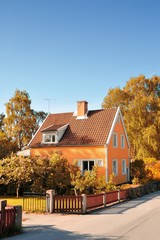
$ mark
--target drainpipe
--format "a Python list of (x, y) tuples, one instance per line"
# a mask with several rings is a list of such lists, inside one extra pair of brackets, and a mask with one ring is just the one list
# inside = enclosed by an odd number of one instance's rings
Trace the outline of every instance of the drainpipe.
[(108, 174), (109, 176), (108, 171), (108, 146), (106, 143), (105, 148), (105, 153), (106, 167), (106, 182), (110, 181), (109, 180), (109, 178)]

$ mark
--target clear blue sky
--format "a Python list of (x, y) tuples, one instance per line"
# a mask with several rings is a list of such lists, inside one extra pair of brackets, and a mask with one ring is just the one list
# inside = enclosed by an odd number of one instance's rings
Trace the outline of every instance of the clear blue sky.
[(29, 94), (32, 101), (32, 108), (38, 111), (48, 111), (48, 103), (45, 99), (56, 99), (50, 101), (50, 112), (66, 112), (76, 110), (76, 104), (77, 100), (88, 100), (90, 109), (101, 108), (101, 104), (109, 88), (114, 88), (117, 86), (123, 87), (130, 78), (143, 74), (147, 77), (154, 75), (160, 75), (160, 0), (0, 0), (0, 113), (5, 111), (4, 104), (13, 96), (16, 89), (22, 90), (26, 90)]

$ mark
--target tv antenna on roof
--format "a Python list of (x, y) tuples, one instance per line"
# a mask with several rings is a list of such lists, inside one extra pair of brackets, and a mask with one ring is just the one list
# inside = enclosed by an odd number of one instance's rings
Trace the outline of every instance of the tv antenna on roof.
[(42, 99), (48, 102), (48, 115), (50, 112), (50, 103), (51, 101), (55, 101), (57, 99), (45, 98), (47, 99)]

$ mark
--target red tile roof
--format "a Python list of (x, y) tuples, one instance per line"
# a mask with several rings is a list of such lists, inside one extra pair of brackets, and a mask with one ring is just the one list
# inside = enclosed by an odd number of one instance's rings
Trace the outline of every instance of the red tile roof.
[(41, 130), (41, 132), (54, 131), (56, 131), (63, 126), (65, 125), (63, 124), (54, 124), (50, 126)]
[[(76, 119), (76, 116), (73, 115), (73, 112), (68, 113), (52, 114), (48, 115), (48, 116), (37, 133), (33, 138), (29, 145), (31, 147), (36, 147), (55, 146), (53, 145), (62, 146), (71, 146), (96, 145), (102, 145), (106, 144), (107, 139), (116, 114), (117, 109), (115, 108), (111, 108), (109, 109), (105, 109), (88, 111), (88, 118), (86, 119)], [(68, 124), (68, 127), (65, 132), (61, 140), (56, 144), (52, 143), (53, 144), (43, 144), (41, 143), (42, 139), (42, 132), (45, 128), (46, 129), (54, 130), (54, 125), (56, 130), (57, 125), (58, 126), (63, 126), (65, 125)]]

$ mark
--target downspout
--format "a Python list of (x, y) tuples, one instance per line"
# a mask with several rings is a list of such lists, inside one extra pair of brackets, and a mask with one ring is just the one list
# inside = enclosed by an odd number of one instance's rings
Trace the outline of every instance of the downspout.
[(109, 180), (109, 176), (108, 169), (108, 146), (106, 143), (104, 147), (105, 147), (105, 155), (106, 169), (106, 184)]
[(131, 181), (130, 170), (131, 163), (130, 152), (130, 147), (129, 145), (128, 152), (128, 165), (129, 163), (128, 168), (128, 176), (129, 174), (127, 181), (130, 182)]

